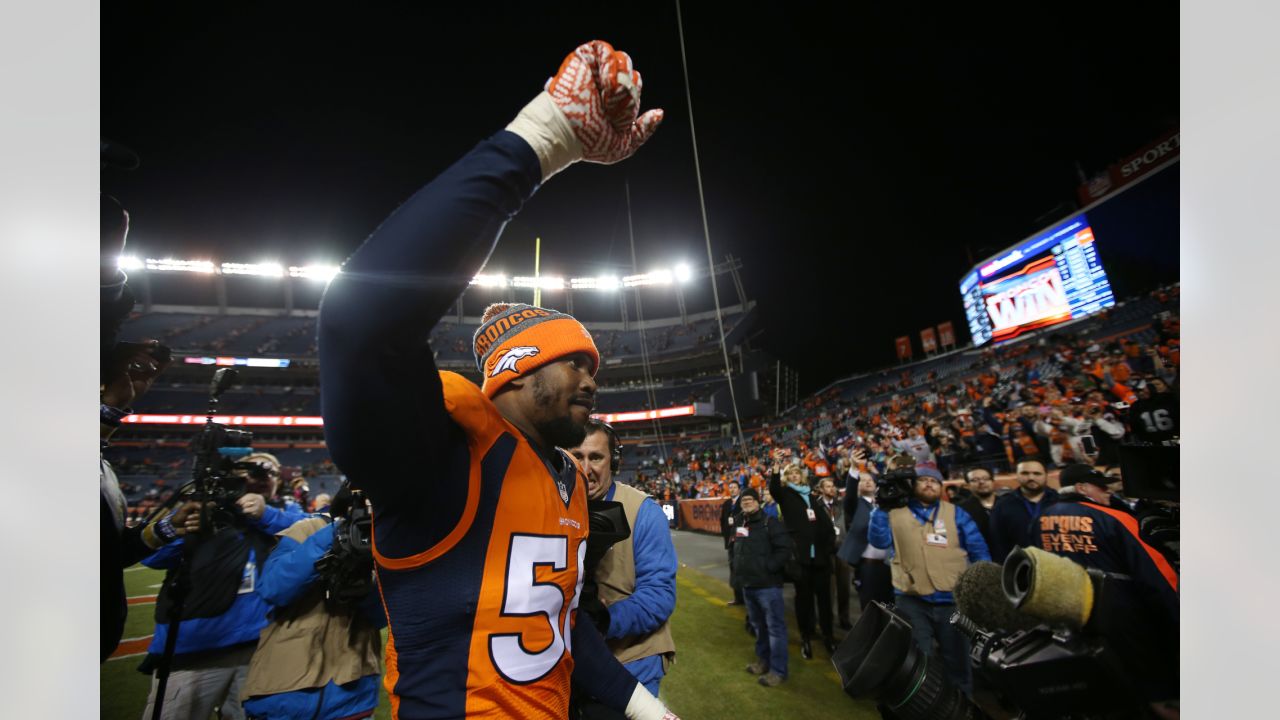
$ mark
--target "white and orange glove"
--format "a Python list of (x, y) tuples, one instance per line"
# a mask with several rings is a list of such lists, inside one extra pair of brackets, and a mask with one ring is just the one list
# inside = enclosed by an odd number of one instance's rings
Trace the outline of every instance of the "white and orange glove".
[(636, 687), (629, 701), (624, 713), (628, 720), (681, 720), (678, 716), (667, 708), (657, 697), (653, 695), (641, 684), (637, 683)]
[(663, 110), (655, 109), (639, 115), (642, 80), (626, 53), (617, 51), (607, 42), (595, 40), (578, 47), (566, 57), (556, 75), (548, 80), (544, 91), (534, 98), (506, 128), (524, 139), (539, 157), (543, 182), (577, 160), (606, 164), (616, 163), (632, 155), (654, 132), (663, 119)]

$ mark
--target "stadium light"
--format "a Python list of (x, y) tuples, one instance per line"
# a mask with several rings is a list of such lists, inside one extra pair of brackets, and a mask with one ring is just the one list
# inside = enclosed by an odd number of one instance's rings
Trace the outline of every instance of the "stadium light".
[(527, 277), (529, 276), (517, 276), (512, 278), (511, 286), (519, 288), (540, 288), (544, 290), (563, 290), (565, 286), (565, 282), (564, 278), (555, 276)]
[(235, 263), (223, 262), (220, 267), (221, 274), (228, 275), (242, 275), (272, 277), (284, 277), (285, 273), (284, 267), (276, 263)]
[(574, 278), (570, 280), (572, 289), (593, 289), (611, 291), (615, 291), (621, 287), (621, 282), (619, 278), (615, 276), (600, 276), (598, 277)]
[(208, 274), (215, 274), (219, 270), (212, 261), (205, 260), (179, 260), (171, 258), (160, 259), (146, 258), (145, 263), (145, 270), (164, 271), (189, 272)]
[(340, 269), (338, 266), (328, 265), (310, 265), (301, 267), (293, 266), (289, 267), (289, 276), (292, 277), (316, 280), (327, 282), (331, 280), (339, 273)]
[[(646, 273), (621, 277), (608, 275), (568, 278), (557, 276), (517, 276), (509, 278), (503, 273), (476, 274), (470, 281), (470, 285), (490, 288), (511, 287), (550, 290), (597, 290), (610, 292), (625, 288), (648, 286), (666, 286), (678, 282), (684, 283), (692, 279), (693, 271), (687, 263), (680, 263), (671, 268), (659, 268)], [(189, 260), (170, 258), (141, 260), (132, 256), (121, 256), (117, 262), (120, 269), (168, 272), (180, 272), (284, 278), (298, 278), (329, 282), (341, 271), (339, 266), (323, 264), (300, 266), (285, 266), (275, 262), (252, 263), (218, 262), (207, 260)]]
[(505, 287), (508, 283), (505, 275), (499, 273), (497, 274), (477, 274), (470, 282), (471, 285), (477, 285), (483, 287)]
[(627, 276), (623, 278), (623, 285), (626, 287), (635, 287), (653, 285), (670, 285), (673, 281), (673, 274), (671, 270), (667, 269), (659, 269), (646, 273), (637, 275)]

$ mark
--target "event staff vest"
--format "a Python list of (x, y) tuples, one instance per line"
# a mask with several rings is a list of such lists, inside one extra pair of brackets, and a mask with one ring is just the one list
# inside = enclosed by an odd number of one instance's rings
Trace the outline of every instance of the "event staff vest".
[[(892, 581), (895, 589), (908, 594), (924, 596), (939, 591), (951, 591), (967, 565), (967, 553), (960, 545), (960, 530), (956, 522), (955, 506), (949, 502), (939, 501), (935, 522), (920, 522), (907, 507), (892, 509), (888, 515), (894, 543), (894, 555), (891, 563)], [(931, 535), (939, 535), (935, 530), (935, 525), (945, 529), (946, 545), (932, 544), (926, 539)]]
[(420, 554), (398, 558), (385, 557), (374, 547), (379, 583), (389, 620), (385, 679), (394, 718), (407, 720), (450, 717), (518, 718), (567, 717), (572, 673), (571, 631), (576, 621), (588, 529), (585, 477), (569, 455), (561, 453), (573, 483), (569, 491), (517, 428), (502, 417), (495, 405), (472, 383), (456, 373), (441, 372), (445, 409), (465, 434), (470, 463), (467, 500), (460, 522), (443, 539)]
[[(634, 539), (637, 517), (643, 503), (648, 497), (645, 493), (622, 483), (614, 483), (614, 500), (621, 503), (632, 532), (627, 538), (613, 546), (602, 558), (595, 574), (601, 600), (607, 607), (634, 594), (636, 584), (635, 571)], [(619, 662), (626, 663), (659, 654), (663, 655), (663, 668), (665, 673), (675, 656), (675, 646), (670, 631), (668, 618), (656, 629), (647, 634), (608, 639), (607, 644)]]

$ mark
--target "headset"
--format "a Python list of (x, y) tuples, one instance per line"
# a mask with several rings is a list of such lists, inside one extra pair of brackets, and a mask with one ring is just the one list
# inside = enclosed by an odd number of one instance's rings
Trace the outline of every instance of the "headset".
[(621, 464), (621, 445), (620, 440), (614, 428), (608, 423), (593, 419), (588, 422), (586, 429), (588, 434), (601, 429), (607, 436), (610, 453), (610, 465), (611, 475), (616, 475), (619, 471)]

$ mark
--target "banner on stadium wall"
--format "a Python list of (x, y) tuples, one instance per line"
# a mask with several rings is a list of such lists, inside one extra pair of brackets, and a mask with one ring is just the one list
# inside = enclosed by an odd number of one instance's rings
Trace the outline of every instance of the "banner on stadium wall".
[(1180, 132), (1175, 130), (1132, 155), (1108, 167), (1107, 171), (1096, 176), (1091, 180), (1078, 186), (1078, 196), (1082, 205), (1088, 205), (1148, 174), (1154, 169), (1179, 156), (1180, 150)]
[(720, 514), (722, 505), (727, 498), (681, 499), (678, 504), (679, 524), (680, 529), (701, 531), (716, 534), (720, 534)]
[(932, 327), (921, 330), (920, 335), (923, 353), (928, 354), (937, 352), (937, 337), (934, 329)]
[(895, 345), (898, 360), (910, 360), (912, 356), (912, 349), (909, 336), (903, 336), (895, 339)]
[(938, 324), (937, 328), (939, 343), (943, 348), (949, 347), (954, 348), (956, 343), (953, 325), (950, 321)]

